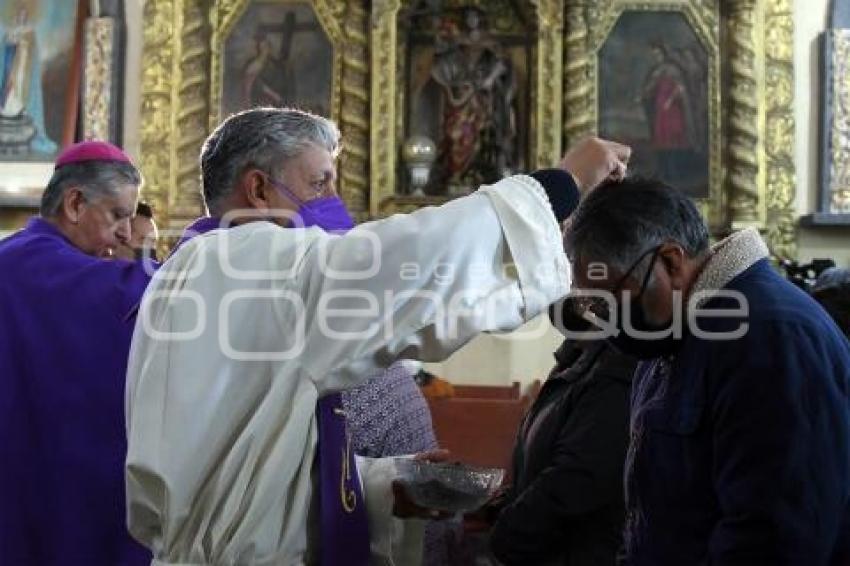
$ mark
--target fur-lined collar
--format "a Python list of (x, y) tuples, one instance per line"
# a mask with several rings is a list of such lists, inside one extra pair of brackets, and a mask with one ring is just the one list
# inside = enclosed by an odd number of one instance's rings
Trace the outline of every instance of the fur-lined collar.
[[(755, 228), (748, 228), (731, 235), (712, 246), (708, 260), (702, 272), (698, 277), (691, 290), (691, 294), (702, 291), (712, 291), (722, 289), (731, 281), (758, 261), (769, 256), (769, 250), (758, 232)], [(699, 303), (705, 302), (709, 297), (705, 296)]]

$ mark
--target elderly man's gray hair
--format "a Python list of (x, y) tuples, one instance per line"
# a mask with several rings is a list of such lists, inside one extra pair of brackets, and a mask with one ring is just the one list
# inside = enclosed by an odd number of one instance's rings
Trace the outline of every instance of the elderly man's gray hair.
[(124, 162), (96, 160), (66, 164), (56, 169), (42, 195), (40, 207), (40, 213), (42, 217), (52, 217), (58, 214), (61, 208), (65, 193), (68, 189), (77, 188), (81, 191), (85, 199), (90, 202), (104, 197), (117, 195), (124, 186), (131, 185), (138, 187), (142, 184), (142, 178), (136, 167), (129, 163)]
[(231, 194), (240, 175), (248, 168), (256, 168), (271, 175), (277, 175), (282, 160), (294, 157), (313, 144), (325, 149), (335, 156), (339, 150), (340, 133), (334, 122), (320, 116), (292, 108), (255, 108), (232, 115), (219, 125), (206, 140), (201, 151), (200, 162), (203, 198), (208, 208), (213, 212), (221, 200)]
[(601, 262), (622, 272), (630, 268), (640, 256), (655, 247), (668, 242), (678, 243), (690, 257), (698, 257), (707, 251), (709, 243), (708, 230), (695, 204), (687, 196), (657, 180), (637, 178), (628, 178), (624, 180), (605, 183), (588, 194), (573, 216), (565, 239), (567, 251), (573, 261), (579, 260), (585, 265), (591, 262)]

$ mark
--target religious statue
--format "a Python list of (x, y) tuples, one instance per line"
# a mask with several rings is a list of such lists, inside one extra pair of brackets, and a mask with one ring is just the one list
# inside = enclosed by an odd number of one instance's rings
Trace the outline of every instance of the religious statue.
[(464, 9), (464, 29), (463, 33), (456, 22), (448, 18), (442, 21), (436, 38), (435, 53), (431, 77), (442, 91), (441, 134), (438, 162), (438, 181), (448, 186), (450, 193), (461, 194), (480, 184), (494, 181), (510, 173), (515, 164), (514, 151), (516, 124), (514, 108), (515, 80), (510, 59), (504, 54), (500, 45), (481, 28), (481, 13), (476, 7)]
[(14, 23), (8, 27), (4, 36), (0, 76), (0, 153), (8, 155), (22, 155), (31, 151), (48, 154), (54, 153), (57, 149), (57, 144), (46, 136), (44, 120), (43, 97), (41, 79), (41, 63), (34, 29), (30, 21), (30, 4), (24, 0), (18, 0)]

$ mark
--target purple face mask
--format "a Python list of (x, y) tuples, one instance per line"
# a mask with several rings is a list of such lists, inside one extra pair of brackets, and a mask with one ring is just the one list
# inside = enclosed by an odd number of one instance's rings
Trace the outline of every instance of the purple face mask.
[(354, 221), (348, 212), (343, 200), (339, 196), (319, 198), (300, 204), (298, 212), (302, 219), (304, 227), (316, 226), (328, 232), (346, 232), (354, 227)]
[(306, 202), (302, 201), (297, 197), (284, 185), (269, 178), (270, 183), (284, 196), (298, 205), (297, 217), (293, 219), (293, 227), (307, 227), (316, 226), (327, 232), (339, 233), (348, 231), (354, 227), (354, 222), (341, 198), (337, 196), (317, 198)]

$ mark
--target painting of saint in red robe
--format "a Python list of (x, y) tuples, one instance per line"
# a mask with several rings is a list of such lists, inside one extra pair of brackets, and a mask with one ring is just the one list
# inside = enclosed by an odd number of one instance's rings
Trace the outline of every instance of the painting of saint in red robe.
[(653, 147), (658, 150), (682, 149), (691, 147), (694, 143), (692, 131), (693, 127), (684, 73), (669, 57), (663, 44), (656, 44), (652, 51), (657, 63), (650, 73), (644, 86), (643, 98), (651, 129), (651, 139)]
[(644, 175), (656, 176), (698, 198), (706, 198), (709, 192), (709, 170), (708, 55), (696, 34), (682, 14), (674, 11), (624, 11), (599, 50), (599, 134), (629, 144), (634, 148), (631, 170)]

